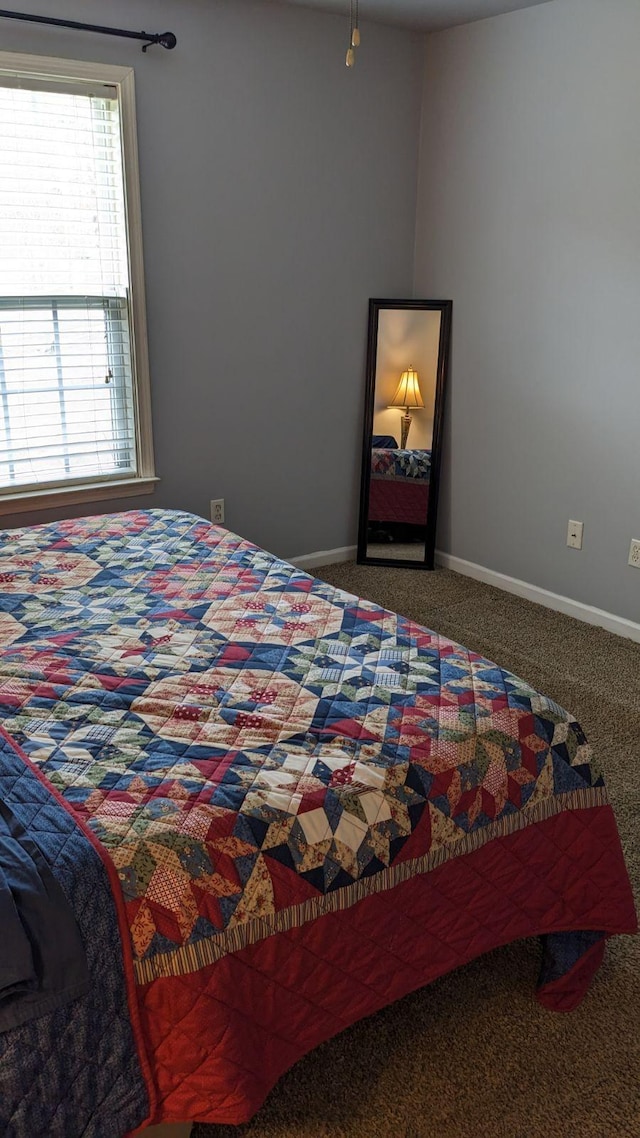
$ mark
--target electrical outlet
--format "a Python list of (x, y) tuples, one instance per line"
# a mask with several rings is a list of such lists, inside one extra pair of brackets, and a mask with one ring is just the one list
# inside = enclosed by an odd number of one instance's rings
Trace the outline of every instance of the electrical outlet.
[(583, 545), (583, 531), (584, 527), (582, 522), (573, 520), (570, 520), (568, 524), (567, 539), (567, 544), (569, 547), (581, 550)]
[(632, 539), (630, 547), (629, 560), (629, 565), (640, 569), (640, 539)]
[(211, 500), (210, 504), (211, 514), (211, 519), (214, 524), (223, 524), (225, 519), (224, 499), (217, 499), (215, 500)]

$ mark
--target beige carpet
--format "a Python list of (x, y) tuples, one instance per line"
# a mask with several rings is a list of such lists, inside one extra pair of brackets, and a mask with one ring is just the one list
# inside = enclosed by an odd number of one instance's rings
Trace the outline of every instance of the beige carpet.
[(380, 558), (396, 560), (407, 560), (424, 562), (425, 558), (425, 546), (424, 542), (404, 543), (377, 543), (369, 542), (367, 545), (367, 556), (371, 558)]
[[(392, 1138), (640, 1138), (640, 938), (618, 937), (609, 942), (605, 963), (582, 1007), (568, 1016), (545, 1011), (532, 1000), (540, 952), (536, 941), (521, 942), (491, 953), (349, 1029), (302, 1060), (279, 1083), (258, 1115), (245, 1128), (195, 1127), (195, 1138)], [(316, 571), (323, 579), (402, 613), (462, 643), (515, 672), (571, 710), (581, 722), (603, 765), (634, 884), (640, 884), (640, 646), (447, 571), (428, 572), (359, 566), (349, 563)]]

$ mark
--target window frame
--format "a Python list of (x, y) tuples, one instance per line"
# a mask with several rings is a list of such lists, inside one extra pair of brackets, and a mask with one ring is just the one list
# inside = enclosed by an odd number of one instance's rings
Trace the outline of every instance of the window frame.
[(159, 479), (155, 475), (151, 407), (151, 392), (145, 295), (139, 167), (136, 120), (134, 71), (131, 67), (0, 51), (0, 84), (4, 76), (30, 76), (62, 83), (66, 80), (95, 81), (113, 86), (117, 89), (121, 129), (125, 210), (130, 285), (128, 295), (133, 383), (133, 397), (136, 438), (137, 474), (121, 478), (91, 479), (85, 482), (69, 481), (58, 485), (48, 483), (37, 489), (29, 488), (24, 490), (0, 488), (0, 516), (78, 503), (120, 498), (152, 493)]

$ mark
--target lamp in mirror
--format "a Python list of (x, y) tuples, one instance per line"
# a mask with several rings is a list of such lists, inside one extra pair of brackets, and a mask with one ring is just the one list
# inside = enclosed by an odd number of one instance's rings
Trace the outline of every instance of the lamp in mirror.
[(419, 408), (424, 410), (425, 404), (420, 390), (418, 374), (412, 365), (402, 373), (395, 395), (389, 407), (402, 409), (404, 414), (401, 418), (401, 448), (405, 450), (412, 421), (411, 409)]

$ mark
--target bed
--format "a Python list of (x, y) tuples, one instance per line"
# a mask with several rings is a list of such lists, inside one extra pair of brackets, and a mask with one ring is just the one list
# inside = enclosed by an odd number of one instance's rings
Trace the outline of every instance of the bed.
[(581, 1001), (603, 957), (606, 936), (636, 931), (634, 906), (612, 811), (582, 730), (573, 717), (519, 679), (449, 640), (351, 595), (336, 590), (219, 527), (184, 513), (151, 509), (5, 532), (0, 543), (0, 800), (16, 855), (43, 881), (43, 859), (71, 911), (79, 937), (43, 993), (36, 959), (30, 1006), (22, 989), (0, 995), (0, 1103), (0, 1132), (12, 1138), (45, 1133), (52, 1138), (115, 1138), (148, 1123), (194, 1120), (237, 1124), (253, 1116), (278, 1078), (307, 1051), (377, 1009), (498, 945), (528, 936), (543, 938), (537, 999), (550, 1009), (571, 1010)]
[(431, 451), (380, 447), (372, 447), (372, 453), (368, 519), (370, 523), (391, 523), (424, 527), (426, 523), (431, 470)]

